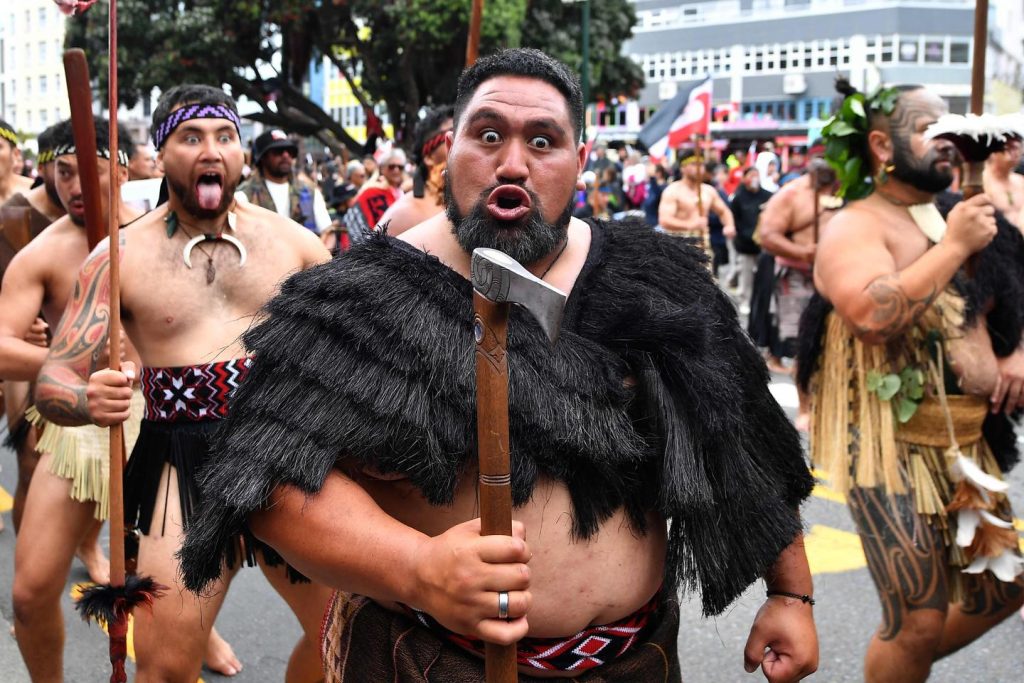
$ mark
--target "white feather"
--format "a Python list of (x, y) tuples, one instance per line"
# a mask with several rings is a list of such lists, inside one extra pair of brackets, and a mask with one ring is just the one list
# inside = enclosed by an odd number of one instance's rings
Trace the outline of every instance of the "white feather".
[(975, 115), (971, 114), (964, 115), (946, 114), (929, 126), (924, 135), (926, 139), (932, 139), (939, 135), (945, 134), (966, 135), (981, 143), (983, 138), (987, 138), (987, 144), (1005, 141), (1007, 136), (1016, 136), (1016, 125), (1001, 117), (990, 114)]
[(957, 512), (957, 527), (956, 544), (961, 547), (969, 547), (973, 541), (976, 530), (981, 518), (977, 510), (969, 509), (964, 509)]
[(1002, 493), (1008, 490), (1009, 484), (985, 472), (971, 460), (963, 455), (958, 455), (951, 467), (951, 473), (955, 482), (966, 478), (970, 483), (981, 489), (997, 493)]

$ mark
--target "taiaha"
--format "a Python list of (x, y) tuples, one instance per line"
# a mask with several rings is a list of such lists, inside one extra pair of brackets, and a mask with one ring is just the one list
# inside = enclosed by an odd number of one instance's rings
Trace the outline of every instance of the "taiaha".
[[(134, 576), (126, 578), (125, 565), (125, 532), (123, 498), (124, 445), (122, 424), (111, 425), (109, 434), (110, 482), (110, 584), (84, 589), (76, 605), (85, 620), (97, 620), (106, 624), (109, 637), (109, 651), (112, 668), (110, 683), (126, 683), (127, 632), (129, 617), (135, 606), (151, 604), (163, 588), (149, 578)], [(109, 73), (108, 84), (109, 136), (108, 146), (112, 159), (106, 236), (109, 242), (109, 263), (110, 283), (109, 368), (120, 370), (120, 329), (119, 242), (119, 185), (115, 177), (116, 159), (119, 146), (117, 116), (117, 23), (116, 0), (109, 0)], [(79, 157), (79, 173), (92, 169), (96, 184), (90, 190), (83, 179), (83, 198), (86, 203), (87, 232), (98, 235), (103, 232), (102, 213), (99, 196), (96, 148), (93, 140), (92, 157), (83, 159), (80, 140), (94, 137), (88, 76), (84, 61), (84, 53), (72, 51), (65, 58), (66, 68), (71, 65), (67, 75), (69, 96), (73, 109), (73, 125)], [(63, 12), (70, 6), (72, 11), (88, 7), (92, 2), (71, 4), (66, 0), (57, 0)], [(88, 113), (89, 128), (84, 128), (82, 105)], [(94, 225), (89, 225), (90, 215)]]
[(478, 57), (480, 37), (484, 0), (472, 0), (472, 4), (466, 55), (466, 67), (473, 65), (476, 61)]
[[(103, 222), (102, 204), (99, 200), (99, 177), (97, 165), (97, 142), (95, 138), (95, 129), (89, 73), (85, 53), (80, 49), (71, 49), (64, 53), (63, 60), (71, 112), (73, 135), (79, 176), (85, 207), (85, 220), (88, 246), (90, 251), (106, 237), (106, 227)], [(116, 158), (116, 150), (112, 150), (111, 159)]]
[[(512, 502), (509, 433), (507, 328), (510, 304), (515, 303), (529, 311), (537, 320), (552, 344), (557, 341), (566, 299), (565, 294), (532, 274), (502, 251), (479, 248), (473, 251), (471, 266), (473, 289), (476, 374), (477, 441), (479, 468), (479, 503), (482, 535), (512, 535)], [(503, 646), (487, 642), (485, 649), (486, 683), (513, 683), (518, 680), (516, 645)], [(507, 615), (508, 593), (498, 593), (497, 616), (504, 619)]]

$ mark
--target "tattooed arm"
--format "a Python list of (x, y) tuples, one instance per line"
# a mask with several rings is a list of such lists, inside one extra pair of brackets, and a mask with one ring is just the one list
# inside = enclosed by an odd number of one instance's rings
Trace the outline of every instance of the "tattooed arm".
[(85, 260), (80, 271), (71, 297), (55, 333), (49, 354), (40, 372), (36, 392), (36, 406), (40, 413), (50, 421), (64, 425), (80, 425), (93, 422), (87, 397), (89, 378), (98, 368), (106, 364), (110, 314), (109, 252), (104, 243)]
[[(900, 337), (908, 331), (950, 281), (969, 256), (990, 241), (987, 207), (987, 199), (980, 195), (957, 206), (963, 208), (957, 217), (951, 212), (946, 238), (930, 248), (911, 223), (905, 241), (899, 244), (901, 253), (906, 254), (918, 243), (922, 245), (921, 255), (908, 263), (898, 264), (894, 256), (896, 249), (887, 242), (894, 237), (886, 229), (886, 221), (908, 219), (901, 213), (890, 219), (886, 212), (854, 205), (838, 213), (830, 222), (821, 239), (815, 265), (815, 284), (821, 294), (829, 299), (857, 336), (866, 343), (881, 344)], [(892, 212), (903, 210), (894, 206)]]

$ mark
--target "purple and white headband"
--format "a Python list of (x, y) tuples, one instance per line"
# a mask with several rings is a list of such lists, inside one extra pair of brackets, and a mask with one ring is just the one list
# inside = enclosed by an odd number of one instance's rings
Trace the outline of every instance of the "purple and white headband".
[(172, 133), (185, 121), (197, 119), (227, 119), (233, 123), (240, 136), (240, 120), (237, 114), (229, 108), (222, 105), (198, 104), (184, 106), (173, 111), (168, 118), (153, 130), (152, 137), (156, 149), (160, 150)]

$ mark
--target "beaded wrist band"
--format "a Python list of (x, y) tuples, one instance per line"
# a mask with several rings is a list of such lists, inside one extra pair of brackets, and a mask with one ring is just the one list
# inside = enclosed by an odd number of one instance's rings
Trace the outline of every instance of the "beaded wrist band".
[(766, 591), (766, 597), (778, 596), (787, 597), (799, 600), (804, 603), (814, 606), (817, 602), (807, 594), (802, 595), (783, 591)]

